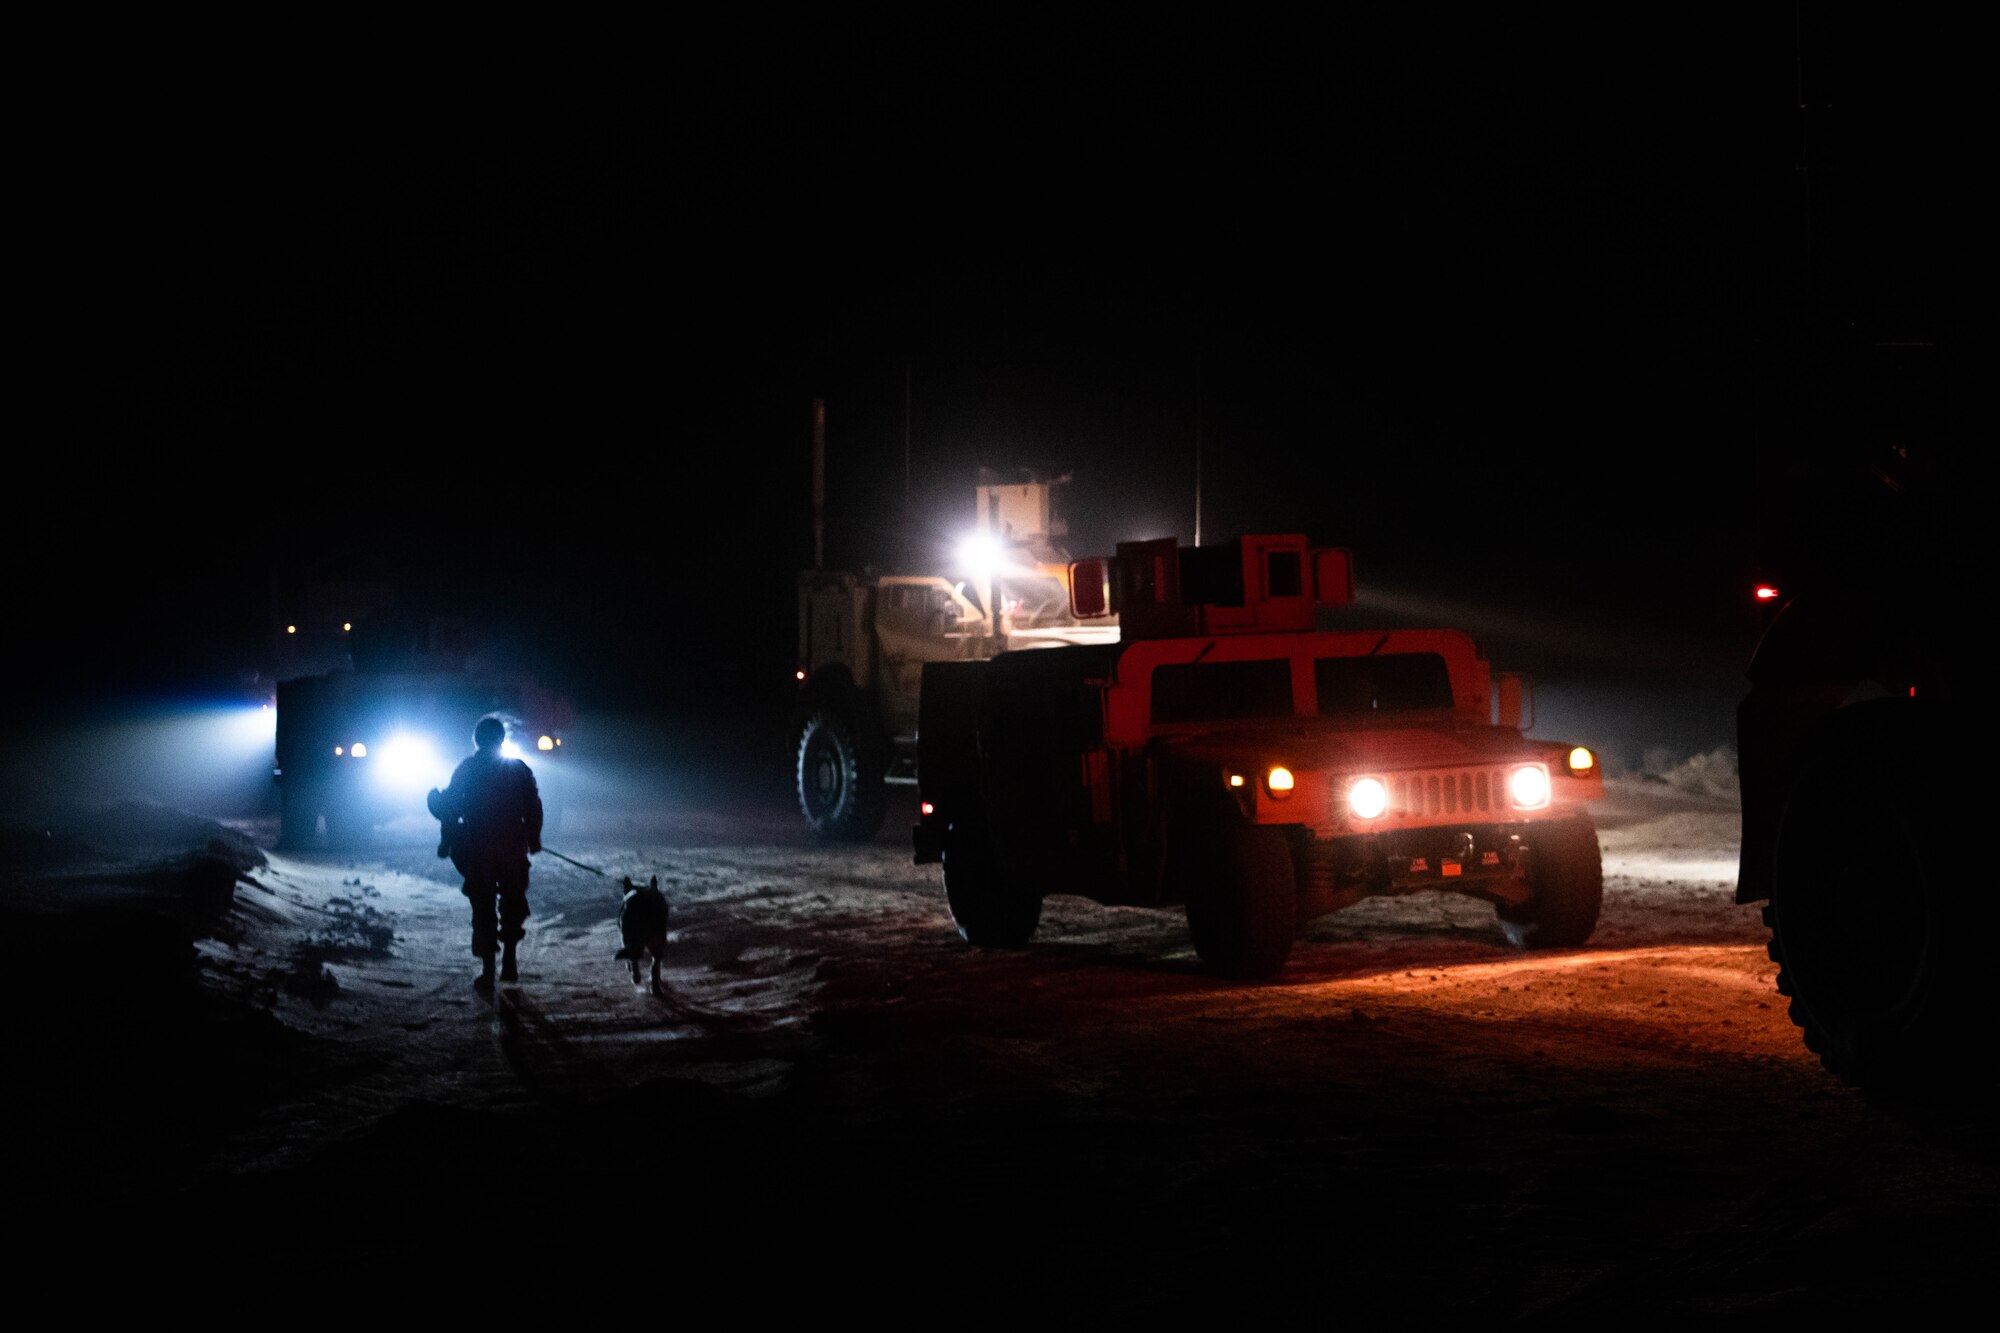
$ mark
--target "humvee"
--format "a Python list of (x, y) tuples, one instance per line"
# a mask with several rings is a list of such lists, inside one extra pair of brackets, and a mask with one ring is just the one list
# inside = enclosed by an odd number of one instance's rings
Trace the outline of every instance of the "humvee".
[(1494, 674), (1474, 639), (1456, 630), (1316, 630), (1316, 608), (1352, 602), (1351, 558), (1293, 534), (1247, 536), (1226, 545), (1181, 549), (1173, 539), (1121, 544), (1114, 559), (1077, 561), (1070, 570), (1073, 609), (1080, 619), (1117, 613), (1119, 642), (1003, 653), (983, 662), (931, 662), (923, 668), (918, 746), (920, 815), (913, 834), (917, 862), (942, 864), (946, 901), (962, 936), (976, 945), (1021, 946), (1036, 930), (1045, 896), (1070, 893), (1110, 905), (1184, 906), (1197, 955), (1220, 974), (1248, 979), (1277, 972), (1305, 921), (1373, 897), (1445, 889), (1493, 902), (1502, 931), (1519, 946), (1578, 946), (1593, 933), (1601, 903), (1601, 861), (1586, 803), (1602, 796), (1602, 779), (1589, 749), (1523, 737), (1524, 681)]

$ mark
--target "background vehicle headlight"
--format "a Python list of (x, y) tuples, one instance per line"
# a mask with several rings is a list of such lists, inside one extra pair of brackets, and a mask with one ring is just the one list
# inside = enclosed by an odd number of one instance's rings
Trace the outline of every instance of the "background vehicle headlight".
[(1285, 766), (1274, 766), (1268, 771), (1265, 784), (1268, 792), (1274, 799), (1283, 799), (1290, 796), (1295, 786), (1294, 774)]
[(555, 747), (555, 740), (550, 736), (545, 734), (540, 736), (537, 742), (537, 749), (542, 752), (547, 752), (552, 751)]
[(408, 732), (392, 735), (381, 744), (374, 768), (377, 780), (394, 787), (416, 791), (432, 785), (441, 785), (450, 777), (451, 769), (429, 737)]
[(1509, 795), (1515, 807), (1527, 809), (1540, 808), (1548, 804), (1550, 793), (1549, 780), (1545, 771), (1540, 765), (1521, 765), (1511, 772), (1508, 779)]
[(1372, 819), (1384, 814), (1388, 804), (1388, 792), (1386, 786), (1379, 780), (1368, 776), (1354, 781), (1348, 789), (1348, 802), (1351, 810), (1358, 818)]
[(1579, 746), (1569, 752), (1567, 763), (1571, 772), (1578, 775), (1589, 772), (1594, 766), (1594, 756), (1588, 748)]

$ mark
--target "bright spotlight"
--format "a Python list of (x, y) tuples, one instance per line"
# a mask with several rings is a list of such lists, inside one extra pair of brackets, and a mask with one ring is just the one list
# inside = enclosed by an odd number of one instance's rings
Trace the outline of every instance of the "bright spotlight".
[(519, 759), (524, 758), (519, 746), (510, 738), (503, 741), (501, 748), (501, 754), (507, 759)]
[(545, 734), (540, 736), (537, 742), (537, 750), (544, 752), (551, 752), (555, 747), (555, 740), (550, 736)]
[(987, 579), (999, 570), (1004, 558), (1004, 552), (999, 542), (988, 533), (975, 533), (962, 539), (957, 546), (957, 560), (961, 569), (976, 579)]

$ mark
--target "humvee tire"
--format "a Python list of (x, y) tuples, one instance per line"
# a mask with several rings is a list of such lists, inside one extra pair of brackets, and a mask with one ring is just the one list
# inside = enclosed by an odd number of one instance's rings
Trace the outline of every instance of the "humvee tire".
[(868, 744), (848, 718), (830, 709), (813, 713), (802, 730), (797, 757), (796, 774), (799, 802), (808, 825), (817, 836), (832, 841), (859, 841), (874, 836), (886, 819), (886, 762), (880, 744)]
[(1789, 1016), (1829, 1072), (1852, 1084), (1911, 1092), (1942, 1091), (1970, 1076), (1973, 969), (1954, 954), (1984, 947), (1993, 912), (1954, 890), (1938, 862), (1949, 846), (1936, 793), (1970, 791), (1953, 766), (1949, 746), (1927, 752), (1908, 709), (1864, 705), (1845, 710), (1803, 754), (1780, 816), (1772, 860), (1772, 893), (1763, 915), (1772, 932), (1768, 955), (1779, 967), (1778, 990), (1789, 999)]
[(1229, 979), (1252, 980), (1272, 976), (1283, 968), (1299, 929), (1294, 865), (1284, 835), (1277, 829), (1246, 824), (1227, 803), (1217, 808), (1187, 814), (1171, 841), (1186, 849), (1182, 860), (1187, 918), (1196, 954), (1216, 973)]
[(1520, 905), (1496, 907), (1501, 929), (1509, 942), (1522, 949), (1576, 947), (1586, 942), (1594, 931), (1602, 905), (1602, 863), (1593, 824), (1585, 817), (1537, 823), (1526, 835), (1529, 843), (1526, 870), (1532, 897)]
[(997, 861), (988, 835), (980, 822), (955, 823), (947, 833), (943, 854), (943, 876), (948, 907), (959, 932), (968, 943), (984, 947), (1017, 948), (1026, 944), (1037, 928), (1042, 910), (1042, 897), (1014, 882)]

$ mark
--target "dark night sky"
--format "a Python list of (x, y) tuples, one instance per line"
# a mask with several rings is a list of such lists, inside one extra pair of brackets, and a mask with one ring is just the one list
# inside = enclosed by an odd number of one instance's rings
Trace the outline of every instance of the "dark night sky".
[[(16, 503), (8, 556), (29, 682), (52, 695), (200, 685), (256, 663), (269, 576), (342, 550), (402, 570), (510, 638), (586, 700), (671, 708), (715, 678), (746, 708), (791, 664), (792, 574), (807, 557), (807, 403), (829, 400), (833, 559), (888, 559), (902, 535), (902, 366), (913, 366), (913, 541), (935, 540), (968, 515), (975, 467), (1073, 469), (1079, 547), (1191, 528), (1197, 367), (1206, 453), (1206, 535), (1293, 529), (1356, 548), (1363, 587), (1462, 610), (1487, 637), (1559, 675), (1563, 643), (1602, 669), (1728, 677), (1741, 657), (1757, 462), (1790, 427), (1769, 370), (1820, 335), (1802, 288), (1798, 55), (1791, 14), (1748, 20), (1665, 7), (1586, 22), (1427, 11), (1281, 26), (995, 21), (988, 27), (687, 29), (605, 69), (333, 61), (306, 67), (91, 67), (48, 112), (48, 333), (27, 364), (57, 402), (20, 451), (47, 459)], [(1937, 164), (1907, 144), (1933, 125), (1895, 95), (1924, 82), (1938, 35), (1906, 27), (1858, 36), (1837, 22), (1806, 63), (1845, 78), (1849, 178), (1894, 159), (1912, 180)], [(1890, 290), (1886, 209), (1848, 210), (1847, 292)]]

